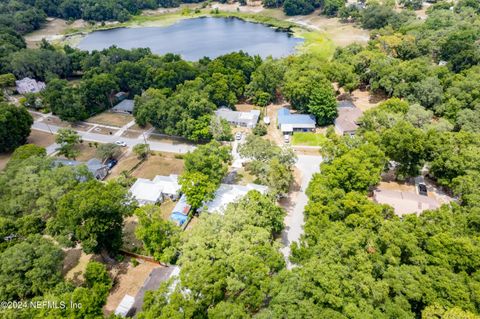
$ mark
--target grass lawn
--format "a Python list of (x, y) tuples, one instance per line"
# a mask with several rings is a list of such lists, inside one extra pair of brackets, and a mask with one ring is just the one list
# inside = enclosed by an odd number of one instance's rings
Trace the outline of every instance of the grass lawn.
[(87, 122), (92, 123), (110, 126), (121, 127), (127, 124), (133, 120), (133, 116), (131, 115), (120, 113), (108, 112), (104, 112), (99, 114), (98, 114), (88, 119)]
[(161, 218), (168, 221), (173, 210), (176, 204), (176, 203), (169, 199), (166, 199), (160, 206), (161, 214)]
[(315, 146), (320, 146), (323, 141), (325, 141), (326, 137), (322, 134), (315, 133), (309, 132), (297, 132), (293, 134), (292, 140), (292, 144), (294, 145)]
[(302, 53), (307, 53), (312, 54), (323, 60), (329, 60), (332, 58), (335, 51), (335, 45), (332, 40), (328, 38), (327, 34), (316, 32), (301, 32), (297, 33), (294, 33), (305, 40), (303, 44), (298, 47), (299, 51)]

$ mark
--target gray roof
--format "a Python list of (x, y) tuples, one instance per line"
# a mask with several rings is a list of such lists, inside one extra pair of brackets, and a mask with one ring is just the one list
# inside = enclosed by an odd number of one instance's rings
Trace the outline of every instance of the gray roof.
[(337, 111), (338, 111), (338, 115), (335, 121), (335, 126), (343, 132), (355, 132), (358, 128), (358, 119), (362, 116), (363, 112), (358, 108), (350, 101), (339, 101)]
[(16, 85), (16, 89), (18, 93), (22, 94), (31, 93), (37, 93), (43, 90), (46, 86), (44, 82), (38, 81), (35, 80), (28, 77), (15, 81)]
[(224, 119), (229, 122), (240, 123), (244, 123), (247, 125), (255, 125), (258, 121), (260, 115), (260, 111), (258, 110), (252, 110), (249, 112), (244, 112), (234, 111), (230, 109), (223, 107), (215, 111), (216, 116), (217, 116)]
[(130, 113), (133, 112), (134, 104), (134, 100), (126, 99), (125, 99), (113, 107), (113, 110), (117, 111), (130, 112)]
[(74, 167), (82, 165), (86, 165), (89, 171), (93, 173), (94, 173), (98, 170), (103, 168), (107, 165), (103, 164), (99, 159), (93, 158), (86, 162), (82, 162), (73, 160), (63, 159), (57, 159), (53, 162), (57, 165), (61, 165)]

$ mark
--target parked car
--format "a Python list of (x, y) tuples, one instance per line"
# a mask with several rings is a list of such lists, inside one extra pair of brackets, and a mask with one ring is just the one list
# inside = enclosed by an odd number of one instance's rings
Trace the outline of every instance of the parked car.
[(110, 159), (109, 161), (108, 159), (107, 165), (109, 170), (110, 170), (119, 162), (115, 159)]
[(123, 141), (116, 141), (115, 144), (122, 147), (126, 147), (128, 145)]
[(265, 125), (269, 125), (270, 123), (270, 118), (267, 116), (266, 115), (263, 119), (263, 121)]
[(419, 183), (418, 186), (418, 191), (419, 195), (428, 196), (428, 192), (427, 187), (424, 183)]
[(237, 140), (241, 140), (242, 138), (242, 133), (241, 132), (237, 132), (235, 135), (235, 139)]
[(290, 143), (290, 138), (291, 140), (290, 135), (284, 135), (284, 142), (286, 143)]

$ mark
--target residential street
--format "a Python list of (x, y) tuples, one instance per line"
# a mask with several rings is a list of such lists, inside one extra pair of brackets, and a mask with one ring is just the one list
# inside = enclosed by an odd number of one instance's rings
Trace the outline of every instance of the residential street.
[[(125, 142), (130, 148), (136, 145), (144, 142), (143, 135), (141, 135), (137, 138), (131, 138), (121, 137), (113, 135), (108, 135), (82, 131), (80, 130), (76, 130), (83, 140), (96, 142), (103, 143), (113, 143), (120, 140)], [(147, 139), (147, 141), (150, 146), (150, 150), (157, 151), (175, 153), (186, 153), (194, 149), (196, 146), (181, 143), (175, 144), (152, 141)], [(34, 122), (31, 129), (33, 129), (49, 133), (56, 133), (61, 127), (43, 122), (44, 118), (42, 117)], [(128, 126), (133, 125), (130, 123), (126, 125)]]
[(287, 263), (287, 269), (291, 269), (293, 265), (288, 259), (290, 255), (290, 246), (292, 242), (298, 242), (303, 233), (304, 217), (304, 208), (308, 201), (307, 195), (305, 193), (307, 187), (314, 173), (319, 172), (320, 167), (319, 167), (322, 160), (322, 156), (298, 155), (296, 166), (299, 170), (301, 174), (301, 181), (300, 190), (290, 195), (291, 206), (287, 208), (287, 215), (284, 220), (285, 228), (282, 234), (282, 242), (284, 246), (281, 250)]

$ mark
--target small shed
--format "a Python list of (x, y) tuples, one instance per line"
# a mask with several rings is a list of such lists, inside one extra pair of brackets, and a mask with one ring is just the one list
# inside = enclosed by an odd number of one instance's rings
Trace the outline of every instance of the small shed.
[(127, 294), (122, 298), (122, 299), (120, 303), (116, 309), (114, 313), (118, 316), (125, 317), (129, 316), (131, 314), (133, 305), (134, 305), (135, 299), (134, 297)]
[(112, 111), (115, 112), (132, 114), (133, 113), (134, 105), (134, 100), (126, 99), (123, 100), (112, 108)]

